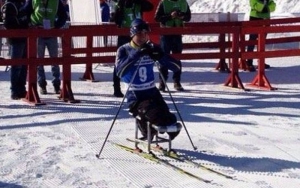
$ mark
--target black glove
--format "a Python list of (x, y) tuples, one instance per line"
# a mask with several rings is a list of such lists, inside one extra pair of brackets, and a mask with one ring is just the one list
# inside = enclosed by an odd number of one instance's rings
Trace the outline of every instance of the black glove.
[(164, 55), (164, 54), (160, 47), (159, 46), (155, 46), (150, 54), (149, 53), (150, 58), (156, 61), (159, 61)]
[(160, 60), (163, 56), (164, 54), (160, 47), (159, 46), (154, 44), (150, 41), (146, 42), (141, 48), (141, 50), (140, 50), (142, 54), (149, 55), (151, 59), (155, 60), (156, 61)]
[(148, 54), (152, 53), (153, 43), (152, 43), (150, 41), (146, 42), (143, 46), (141, 46), (140, 50), (143, 55), (150, 55)]

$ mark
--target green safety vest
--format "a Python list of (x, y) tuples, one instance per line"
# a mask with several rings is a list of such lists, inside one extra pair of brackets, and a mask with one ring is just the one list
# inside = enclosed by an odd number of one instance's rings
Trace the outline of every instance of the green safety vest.
[[(185, 12), (187, 11), (187, 7), (188, 5), (186, 1), (187, 0), (179, 0), (175, 1), (167, 0), (163, 0), (163, 5), (165, 14), (170, 14), (175, 10), (186, 13)], [(181, 19), (176, 18), (174, 19), (168, 20), (165, 24), (166, 27), (181, 27), (185, 24), (184, 23)]]
[(250, 16), (253, 17), (264, 19), (269, 19), (270, 17), (270, 12), (274, 12), (276, 8), (276, 4), (273, 0), (269, 0), (268, 6), (269, 10), (269, 12), (260, 12), (263, 10), (264, 6), (263, 2), (262, 2), (258, 0), (250, 0), (250, 8), (251, 6)]
[(54, 24), (56, 16), (58, 10), (59, 0), (33, 0), (32, 3), (32, 5), (34, 12), (32, 13), (30, 18), (33, 25), (43, 25), (43, 20), (46, 19), (50, 20), (50, 23), (51, 27), (54, 27)]
[(124, 13), (123, 18), (124, 18), (122, 23), (122, 27), (130, 27), (132, 21), (137, 18), (142, 18), (141, 11), (141, 5), (138, 5), (134, 4), (132, 8), (125, 8), (124, 6)]

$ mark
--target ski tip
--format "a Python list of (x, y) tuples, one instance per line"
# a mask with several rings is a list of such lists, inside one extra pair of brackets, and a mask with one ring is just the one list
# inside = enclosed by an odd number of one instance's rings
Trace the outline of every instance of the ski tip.
[(98, 158), (99, 160), (100, 156), (99, 154), (94, 155), (97, 157), (95, 158)]

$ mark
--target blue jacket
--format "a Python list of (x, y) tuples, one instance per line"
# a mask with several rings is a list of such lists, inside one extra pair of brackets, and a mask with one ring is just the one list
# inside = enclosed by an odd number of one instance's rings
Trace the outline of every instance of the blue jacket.
[[(128, 102), (132, 102), (140, 100), (145, 100), (154, 96), (152, 95), (158, 91), (155, 90), (158, 90), (155, 85), (154, 69), (155, 61), (148, 55), (141, 52), (140, 48), (131, 41), (130, 43), (127, 43), (118, 48), (117, 52), (115, 66), (116, 64), (116, 70), (117, 74), (121, 79), (128, 87), (130, 85), (129, 89), (126, 95)], [(160, 66), (164, 66), (174, 72), (180, 71), (180, 62), (177, 60), (166, 54), (163, 54), (162, 58), (157, 62)]]
[(110, 20), (110, 9), (107, 3), (105, 2), (101, 3), (100, 2), (101, 17), (101, 21), (104, 22), (109, 22)]

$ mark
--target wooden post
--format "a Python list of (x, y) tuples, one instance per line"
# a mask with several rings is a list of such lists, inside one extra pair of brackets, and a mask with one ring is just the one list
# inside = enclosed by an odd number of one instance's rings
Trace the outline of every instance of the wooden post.
[[(218, 64), (217, 65), (215, 69), (220, 71), (221, 72), (228, 72), (229, 74), (230, 70), (230, 68), (229, 70), (227, 63), (226, 65), (226, 61), (223, 57), (222, 59), (220, 59)], [(222, 53), (226, 52), (226, 37), (225, 33), (221, 33), (219, 36), (220, 48), (220, 53)], [(228, 21), (228, 13), (230, 18), (230, 12), (229, 14), (228, 12), (226, 21)]]

